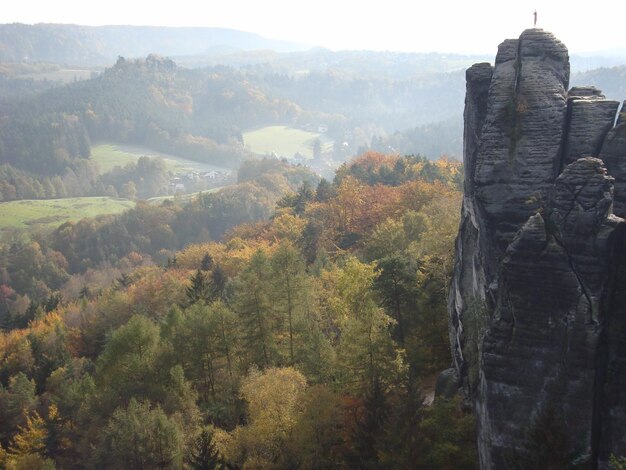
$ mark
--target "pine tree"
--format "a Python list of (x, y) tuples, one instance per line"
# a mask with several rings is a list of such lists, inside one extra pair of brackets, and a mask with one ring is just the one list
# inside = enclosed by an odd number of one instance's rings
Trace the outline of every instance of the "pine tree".
[(43, 305), (44, 311), (48, 313), (51, 312), (57, 308), (61, 301), (61, 294), (59, 293), (53, 293), (46, 299)]
[(535, 418), (528, 429), (526, 438), (522, 445), (522, 451), (514, 452), (510, 459), (509, 468), (517, 470), (527, 470), (539, 468), (554, 470), (564, 470), (572, 468), (578, 456), (570, 450), (570, 441), (562, 412), (556, 403), (549, 401), (542, 410)]
[(188, 300), (189, 305), (192, 305), (196, 303), (201, 301), (206, 303), (209, 299), (209, 286), (205, 275), (199, 268), (191, 278), (191, 285), (186, 288), (186, 293)]
[(298, 190), (294, 202), (294, 206), (293, 206), (295, 214), (300, 215), (304, 213), (306, 206), (309, 202), (313, 200), (315, 195), (312, 188), (310, 183), (308, 181), (304, 181)]
[(226, 288), (227, 278), (226, 274), (220, 264), (215, 264), (211, 271), (211, 278), (209, 287), (211, 300), (224, 300)]
[(382, 302), (388, 312), (397, 322), (395, 329), (395, 338), (401, 346), (404, 346), (405, 338), (408, 324), (411, 319), (409, 314), (413, 313), (412, 309), (417, 304), (417, 300), (414, 286), (415, 282), (415, 275), (409, 262), (403, 257), (399, 255), (392, 255), (379, 260), (377, 268), (378, 274), (374, 284), (381, 297)]
[(383, 434), (384, 426), (387, 419), (387, 411), (386, 400), (383, 388), (380, 381), (376, 380), (372, 388), (366, 396), (363, 403), (361, 416), (356, 423), (353, 433), (353, 445), (351, 450), (348, 454), (347, 459), (349, 466), (353, 468), (370, 469), (379, 468), (378, 445), (379, 441)]
[(124, 273), (116, 280), (117, 286), (117, 287), (121, 288), (125, 288), (129, 286), (132, 282), (132, 279), (128, 274)]
[(285, 325), (288, 340), (289, 358), (289, 364), (294, 366), (295, 358), (295, 344), (298, 339), (297, 324), (301, 323), (302, 311), (304, 307), (307, 284), (304, 261), (298, 251), (289, 243), (282, 242), (272, 257), (272, 273), (273, 287), (272, 296), (275, 310), (281, 318), (280, 325)]
[(315, 201), (320, 202), (326, 202), (334, 196), (334, 190), (332, 185), (329, 181), (324, 178), (322, 178), (319, 183), (316, 190), (315, 195)]
[(194, 441), (186, 458), (186, 462), (192, 470), (213, 470), (225, 468), (224, 463), (217, 449), (213, 440), (213, 433), (210, 429), (204, 428)]
[(88, 286), (86, 285), (84, 285), (81, 289), (79, 293), (79, 299), (87, 299), (91, 296), (91, 292)]
[(213, 258), (207, 253), (206, 252), (201, 262), (200, 270), (204, 271), (208, 271), (212, 269), (213, 265)]
[(259, 250), (253, 254), (248, 266), (240, 275), (238, 280), (239, 284), (237, 300), (237, 309), (240, 315), (244, 334), (244, 342), (252, 363), (264, 368), (269, 367), (275, 363), (277, 358), (277, 351), (274, 334), (275, 319), (272, 311), (271, 286), (271, 266), (265, 251)]

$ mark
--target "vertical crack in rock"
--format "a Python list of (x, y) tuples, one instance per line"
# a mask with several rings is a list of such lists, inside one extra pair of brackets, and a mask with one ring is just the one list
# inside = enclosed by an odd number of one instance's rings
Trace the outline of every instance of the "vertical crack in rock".
[(622, 217), (626, 216), (626, 110), (623, 105), (617, 118), (616, 124), (613, 128), (609, 130), (603, 142), (599, 156), (605, 163), (608, 171), (615, 179), (615, 189), (614, 212), (617, 215)]
[(626, 456), (626, 261), (623, 218), (615, 217), (626, 211), (626, 117), (623, 111), (615, 122), (620, 103), (607, 99), (594, 87), (573, 87), (568, 94), (569, 60), (566, 47), (550, 33), (534, 29), (524, 31), (518, 40), (505, 40), (499, 47), (494, 66), (479, 63), (467, 70), (464, 144), (465, 190), (449, 304), (451, 341), (454, 363), (461, 384), (476, 413), (480, 464), (483, 469), (507, 468), (515, 460), (533, 459), (529, 434), (546, 413), (559, 418), (558, 427), (568, 435), (563, 457), (585, 468), (607, 468), (610, 453)]

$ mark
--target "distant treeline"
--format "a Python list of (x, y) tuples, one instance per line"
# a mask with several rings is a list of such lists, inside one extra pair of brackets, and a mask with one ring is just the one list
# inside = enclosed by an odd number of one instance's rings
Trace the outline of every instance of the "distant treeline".
[[(97, 77), (34, 94), (23, 94), (13, 99), (5, 95), (0, 104), (0, 163), (41, 176), (61, 176), (79, 160), (88, 158), (91, 140), (105, 140), (146, 146), (153, 149), (224, 167), (235, 168), (249, 156), (242, 143), (242, 130), (274, 124), (283, 124), (316, 130), (322, 126), (337, 143), (335, 158), (345, 159), (344, 141), (354, 154), (358, 148), (370, 148), (373, 136), (386, 136), (398, 129), (406, 129), (461, 113), (463, 86), (462, 72), (401, 81), (376, 78), (361, 78), (330, 73), (313, 73), (296, 77), (269, 69), (235, 70), (221, 65), (197, 71), (178, 68), (172, 60), (150, 55), (146, 60), (127, 60), (120, 57), (116, 64)], [(427, 149), (433, 149), (432, 157), (440, 154), (442, 138), (422, 132), (420, 145), (416, 143), (411, 150), (425, 154)]]
[[(312, 186), (319, 179), (309, 169), (273, 159), (252, 161), (243, 166), (239, 176), (239, 183), (214, 193), (203, 193), (185, 205), (167, 201), (159, 205), (141, 202), (134, 208), (121, 215), (101, 216), (97, 218), (65, 223), (51, 233), (35, 237), (31, 240), (14, 239), (6, 243), (0, 242), (0, 283), (9, 286), (19, 294), (25, 294), (34, 300), (40, 300), (66, 282), (70, 275), (106, 265), (116, 265), (134, 252), (163, 263), (177, 250), (188, 244), (218, 239), (234, 226), (269, 218), (277, 202), (285, 193), (293, 191), (305, 182)], [(161, 164), (157, 161), (139, 160), (139, 170), (149, 181), (150, 169), (146, 166)]]
[(571, 77), (571, 85), (592, 85), (602, 90), (607, 98), (621, 101), (626, 99), (626, 65), (607, 68), (600, 68), (575, 74)]
[[(374, 125), (390, 133), (396, 131), (448, 119), (454, 116), (462, 116), (465, 74), (461, 69), (454, 72), (429, 74), (397, 80), (387, 78), (351, 76), (330, 71), (309, 73), (302, 76), (294, 76), (276, 73), (256, 74), (258, 80), (272, 95), (295, 102), (307, 111), (326, 113), (332, 120), (332, 116), (342, 116), (345, 121), (340, 127), (341, 132), (349, 131), (353, 128)], [(333, 122), (329, 128), (335, 128), (342, 123)]]
[(0, 202), (25, 199), (50, 199), (83, 196), (100, 196), (121, 197), (129, 199), (145, 199), (157, 196), (167, 195), (170, 173), (163, 159), (142, 156), (135, 162), (129, 163), (123, 167), (119, 167), (106, 174), (99, 175), (96, 166), (88, 160), (77, 160), (71, 161), (61, 174), (50, 176), (41, 176), (17, 169), (10, 165), (0, 165)]

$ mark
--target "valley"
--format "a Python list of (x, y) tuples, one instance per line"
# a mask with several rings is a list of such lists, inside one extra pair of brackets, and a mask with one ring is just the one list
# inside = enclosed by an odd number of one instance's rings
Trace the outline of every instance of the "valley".
[[(0, 470), (100, 469), (449, 470), (626, 469), (626, 353), (626, 292), (626, 159), (625, 65), (615, 56), (575, 56), (553, 34), (536, 27), (499, 44), (498, 54), (423, 52), (444, 39), (476, 40), (478, 29), (463, 37), (449, 12), (401, 31), (408, 50), (330, 50), (221, 27), (89, 26), (46, 23), (0, 25)], [(399, 5), (378, 9), (365, 38), (381, 43), (397, 31)], [(282, 15), (278, 27), (325, 14), (317, 29), (330, 38), (334, 13), (317, 4), (305, 15)], [(370, 12), (356, 3), (335, 32), (347, 38)], [(457, 16), (491, 35), (494, 25), (470, 13)], [(256, 24), (278, 18), (268, 1)], [(140, 13), (141, 22), (162, 7), (156, 3)], [(235, 1), (212, 9), (211, 21)], [(412, 43), (424, 30), (430, 33), (424, 44)], [(393, 9), (390, 31), (382, 20)], [(182, 8), (167, 6), (168, 18)], [(119, 19), (135, 7), (127, 3)]]

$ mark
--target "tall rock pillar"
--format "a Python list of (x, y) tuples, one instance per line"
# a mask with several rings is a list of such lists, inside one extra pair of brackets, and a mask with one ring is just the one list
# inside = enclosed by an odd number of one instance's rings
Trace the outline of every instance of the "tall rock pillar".
[(598, 157), (606, 154), (609, 167), (626, 168), (626, 140), (613, 123), (620, 103), (606, 99), (593, 87), (575, 88), (568, 93), (569, 63), (567, 48), (549, 32), (536, 29), (524, 31), (519, 39), (501, 43), (494, 66), (479, 63), (467, 70), (464, 146), (465, 190), (449, 305), (451, 342), (454, 361), (462, 386), (475, 411), (478, 425), (478, 447), (482, 469), (498, 469), (520, 464), (532, 469), (542, 458), (533, 446), (541, 427), (564, 433), (559, 458), (590, 468), (606, 465), (609, 453), (621, 447), (602, 445), (602, 433), (619, 442), (616, 429), (626, 432), (626, 425), (612, 418), (607, 402), (626, 403), (610, 378), (612, 371), (624, 369), (626, 335), (615, 332), (607, 334), (607, 324), (626, 325), (614, 295), (619, 251), (622, 245), (624, 220), (613, 215), (614, 183), (618, 188), (616, 200), (621, 201), (620, 187), (626, 187), (626, 177), (614, 180)]

